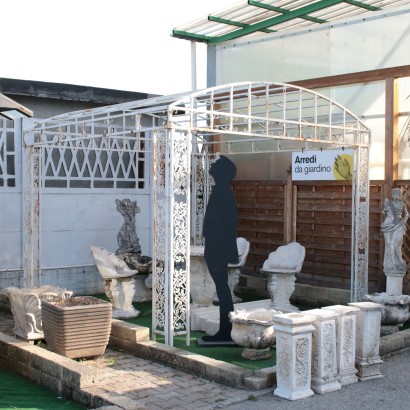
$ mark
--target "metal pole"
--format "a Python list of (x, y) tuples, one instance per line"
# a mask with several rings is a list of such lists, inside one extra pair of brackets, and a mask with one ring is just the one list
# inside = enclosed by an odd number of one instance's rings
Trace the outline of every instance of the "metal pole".
[(195, 41), (191, 41), (191, 83), (192, 91), (196, 91), (197, 89), (197, 66), (196, 47), (196, 43)]

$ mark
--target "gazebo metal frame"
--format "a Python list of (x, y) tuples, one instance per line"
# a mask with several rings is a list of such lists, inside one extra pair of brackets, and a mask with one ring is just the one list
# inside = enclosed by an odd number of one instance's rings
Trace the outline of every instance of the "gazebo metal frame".
[(141, 153), (152, 156), (151, 188), (152, 208), (153, 306), (152, 333), (155, 339), (159, 334), (165, 336), (165, 344), (172, 345), (174, 336), (185, 335), (189, 345), (190, 331), (190, 245), (202, 243), (201, 227), (207, 201), (212, 185), (208, 172), (210, 163), (216, 152), (226, 155), (332, 149), (339, 147), (353, 148), (355, 154), (352, 186), (351, 301), (358, 301), (367, 291), (369, 180), (369, 161), (370, 131), (361, 120), (345, 108), (321, 94), (290, 84), (263, 82), (244, 82), (218, 86), (195, 92), (155, 98), (65, 114), (39, 122), (24, 130), (24, 272), (26, 286), (39, 286), (41, 281), (41, 262), (40, 213), (46, 149), (70, 149), (73, 154), (95, 152)]

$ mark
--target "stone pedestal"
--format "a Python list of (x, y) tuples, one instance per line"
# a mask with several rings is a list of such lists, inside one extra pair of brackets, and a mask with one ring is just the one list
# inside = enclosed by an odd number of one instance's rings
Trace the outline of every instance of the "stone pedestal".
[(386, 273), (385, 271), (386, 281), (386, 292), (388, 295), (397, 296), (402, 295), (403, 291), (403, 280), (405, 273), (405, 272)]
[(278, 310), (285, 313), (293, 312), (297, 312), (300, 310), (290, 303), (290, 298), (293, 293), (295, 289), (295, 285), (296, 277), (294, 272), (264, 272), (268, 275), (267, 288), (269, 293), (272, 301), (271, 305), (273, 310)]
[(301, 271), (305, 255), (305, 248), (297, 242), (293, 242), (283, 246), (279, 246), (275, 252), (271, 252), (268, 258), (263, 265), (261, 271), (268, 276), (267, 289), (270, 294), (272, 302), (272, 308), (284, 312), (298, 312), (298, 308), (290, 304), (290, 298), (295, 289), (296, 274)]
[(337, 360), (336, 337), (336, 313), (328, 310), (314, 309), (303, 312), (315, 317), (314, 328), (312, 335), (312, 360), (311, 387), (314, 392), (320, 394), (324, 394), (341, 389), (341, 385), (338, 380), (337, 375)]
[(135, 292), (133, 297), (133, 301), (136, 302), (143, 302), (152, 300), (152, 289), (148, 287), (147, 288), (146, 281), (149, 276), (149, 274), (144, 274), (138, 273), (135, 277)]
[(358, 370), (358, 376), (360, 381), (363, 381), (375, 379), (383, 377), (380, 371), (379, 367), (382, 362), (379, 353), (381, 317), (381, 314), (383, 306), (372, 302), (355, 302), (348, 305), (360, 309), (357, 313), (356, 340), (356, 367)]
[(112, 304), (112, 317), (116, 319), (121, 319), (134, 318), (139, 316), (141, 312), (135, 309), (132, 304), (134, 293), (135, 295), (135, 286), (136, 282), (134, 278), (136, 275), (129, 277), (125, 277), (108, 279), (104, 279), (105, 293)]
[(204, 307), (213, 306), (213, 298), (216, 292), (216, 288), (208, 270), (204, 256), (204, 246), (191, 246), (190, 251), (190, 291), (193, 307)]
[(337, 315), (336, 320), (337, 359), (338, 380), (342, 386), (354, 383), (358, 381), (358, 377), (356, 376), (357, 370), (355, 366), (356, 336), (356, 316), (359, 309), (351, 306), (336, 305), (322, 308), (324, 310), (328, 310), (333, 312)]
[[(91, 246), (90, 249), (94, 259), (97, 268), (104, 282), (105, 293), (112, 304), (112, 317), (117, 319), (126, 318), (135, 318), (141, 313), (132, 306), (132, 302), (135, 294), (136, 280), (139, 271), (130, 269), (125, 262), (113, 254), (100, 247)], [(140, 285), (147, 289), (144, 282)], [(142, 275), (145, 281), (146, 275)]]
[(311, 388), (311, 368), (312, 334), (314, 327), (315, 317), (298, 313), (287, 313), (273, 318), (276, 335), (277, 387), (274, 392), (274, 395), (289, 400), (296, 400), (312, 396), (314, 393)]
[(6, 288), (5, 292), (9, 299), (15, 325), (14, 330), (14, 334), (28, 341), (40, 340), (44, 339), (44, 335), (42, 323), (42, 314), (41, 309), (42, 301), (49, 301), (63, 299), (71, 297), (74, 292), (48, 285), (37, 288), (23, 288), (21, 289), (13, 287)]

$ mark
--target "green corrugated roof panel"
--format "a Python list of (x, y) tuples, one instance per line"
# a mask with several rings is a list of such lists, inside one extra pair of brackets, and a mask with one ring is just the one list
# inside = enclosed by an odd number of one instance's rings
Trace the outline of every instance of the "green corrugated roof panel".
[(244, 0), (223, 10), (213, 13), (202, 19), (175, 28), (171, 34), (175, 37), (213, 44), (259, 33), (270, 33), (318, 25), (352, 17), (372, 13), (389, 8), (410, 5), (410, 0), (365, 0), (359, 1), (351, 0)]

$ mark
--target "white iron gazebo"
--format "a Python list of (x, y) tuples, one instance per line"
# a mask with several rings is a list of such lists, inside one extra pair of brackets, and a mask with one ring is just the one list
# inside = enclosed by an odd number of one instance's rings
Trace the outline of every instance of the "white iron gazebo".
[(370, 131), (359, 118), (337, 103), (320, 94), (289, 84), (261, 82), (247, 82), (218, 86), (196, 92), (162, 97), (65, 114), (40, 122), (25, 130), (24, 135), (25, 154), (24, 191), (24, 263), (25, 285), (33, 287), (41, 285), (41, 256), (40, 224), (41, 194), (46, 176), (44, 169), (53, 149), (68, 151), (74, 156), (81, 154), (84, 158), (91, 152), (117, 152), (116, 161), (120, 161), (124, 153), (148, 155), (152, 163), (151, 186), (152, 216), (153, 300), (153, 335), (165, 335), (165, 344), (172, 345), (174, 335), (186, 335), (189, 344), (190, 262), (190, 245), (201, 243), (201, 226), (211, 183), (207, 176), (210, 161), (217, 151), (230, 157), (236, 154), (267, 153), (335, 148), (339, 147), (352, 148), (355, 152), (352, 207), (351, 300), (358, 301), (367, 291), (369, 179), (368, 179)]

